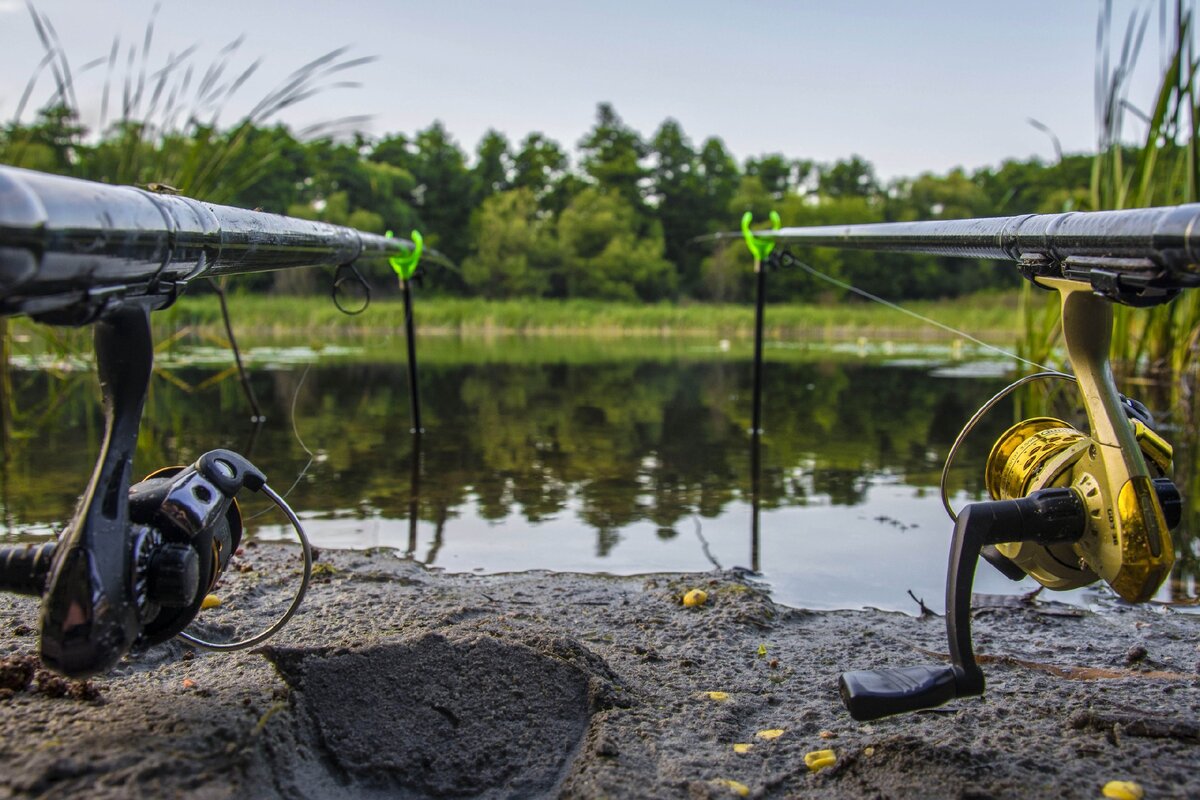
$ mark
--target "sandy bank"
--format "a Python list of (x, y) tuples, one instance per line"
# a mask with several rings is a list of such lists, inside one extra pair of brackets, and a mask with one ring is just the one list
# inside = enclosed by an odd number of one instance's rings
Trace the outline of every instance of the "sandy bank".
[[(0, 797), (587, 797), (734, 797), (743, 786), (751, 797), (1097, 797), (1108, 779), (1136, 779), (1151, 798), (1200, 796), (1200, 617), (1152, 608), (1120, 608), (1097, 615), (1048, 603), (984, 608), (975, 619), (977, 648), (987, 655), (988, 695), (931, 712), (868, 724), (852, 722), (836, 698), (836, 675), (843, 669), (928, 662), (945, 650), (943, 621), (875, 611), (814, 613), (778, 606), (753, 581), (733, 573), (615, 578), (541, 573), (487, 577), (430, 573), (389, 553), (326, 552), (305, 608), (265, 652), (222, 655), (191, 651), (178, 643), (156, 648), (93, 683), (100, 699), (56, 695), (67, 686), (14, 674), (35, 649), (36, 602), (22, 598), (0, 598), (0, 687)], [(209, 633), (248, 631), (278, 609), (282, 581), (293, 568), (274, 547), (247, 549), (243, 569), (222, 590), (224, 605), (210, 617)], [(838, 763), (815, 774), (804, 765), (806, 752), (833, 748)], [(710, 594), (704, 608), (684, 608), (677, 600), (684, 590), (699, 586)]]

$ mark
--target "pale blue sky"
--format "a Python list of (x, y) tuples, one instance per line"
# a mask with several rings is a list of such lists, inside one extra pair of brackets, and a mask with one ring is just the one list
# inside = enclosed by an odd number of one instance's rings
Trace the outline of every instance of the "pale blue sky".
[[(885, 177), (997, 163), (1006, 157), (1054, 157), (1050, 140), (1025, 121), (1034, 116), (1055, 130), (1067, 151), (1085, 150), (1094, 144), (1093, 77), (1097, 4), (1094, 0), (1007, 0), (995, 3), (940, 0), (838, 2), (698, 0), (608, 0), (592, 3), (546, 0), (357, 1), (163, 0), (149, 64), (160, 67), (168, 54), (199, 42), (196, 64), (207, 65), (222, 45), (245, 32), (240, 65), (264, 56), (261, 74), (238, 95), (249, 104), (304, 61), (341, 44), (380, 60), (351, 73), (364, 87), (325, 94), (283, 114), (282, 120), (298, 126), (341, 115), (370, 114), (369, 133), (412, 132), (440, 118), (462, 146), (471, 151), (489, 126), (517, 140), (534, 129), (571, 149), (593, 123), (596, 102), (611, 101), (625, 121), (648, 137), (667, 116), (679, 120), (693, 141), (719, 135), (739, 159), (769, 151), (826, 162), (860, 153)], [(153, 2), (146, 0), (38, 0), (37, 7), (51, 18), (74, 65), (106, 55), (116, 34), (125, 46), (140, 42)], [(42, 52), (22, 1), (0, 0), (0, 119), (9, 119)], [(1159, 55), (1157, 22), (1151, 22), (1133, 102), (1148, 106)], [(87, 120), (97, 120), (103, 69), (80, 78), (78, 92)], [(1119, 28), (1137, 1), (1117, 0)], [(52, 89), (48, 76), (33, 96), (44, 99)]]

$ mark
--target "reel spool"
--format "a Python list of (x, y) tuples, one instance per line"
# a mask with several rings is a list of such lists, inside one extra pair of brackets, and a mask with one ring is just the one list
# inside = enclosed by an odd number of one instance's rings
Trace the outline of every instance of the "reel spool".
[[(1045, 587), (1056, 591), (1082, 587), (1104, 578), (1130, 602), (1147, 600), (1170, 571), (1173, 551), (1147, 535), (1144, 525), (1137, 525), (1123, 497), (1131, 492), (1144, 491), (1145, 479), (1131, 478), (1118, 492), (1116, 509), (1107, 507), (1096, 469), (1100, 444), (1065, 421), (1052, 417), (1034, 417), (1013, 425), (999, 437), (986, 460), (985, 485), (993, 500), (1020, 499), (1045, 488), (1075, 488), (1082, 497), (1089, 516), (1088, 532), (1080, 542), (1047, 546), (1030, 541), (1015, 541), (994, 545), (999, 553)], [(1174, 528), (1181, 514), (1181, 497), (1168, 477), (1172, 470), (1172, 447), (1141, 420), (1131, 419), (1134, 436), (1150, 474), (1152, 487), (1162, 509), (1167, 528)], [(1127, 539), (1137, 539), (1123, 546), (1112, 530), (1124, 530)]]

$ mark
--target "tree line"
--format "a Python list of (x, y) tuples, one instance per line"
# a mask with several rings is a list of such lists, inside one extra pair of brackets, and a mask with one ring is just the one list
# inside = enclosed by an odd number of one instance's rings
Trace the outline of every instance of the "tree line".
[[(127, 119), (92, 137), (66, 106), (45, 108), (31, 124), (10, 123), (0, 130), (0, 162), (111, 183), (165, 183), (200, 199), (348, 225), (371, 232), (421, 230), (429, 244), (456, 262), (458, 269), (430, 267), (424, 288), (441, 293), (499, 298), (592, 298), (641, 302), (690, 300), (736, 302), (752, 296), (749, 257), (741, 243), (697, 242), (708, 233), (734, 230), (746, 209), (762, 222), (773, 208), (787, 225), (837, 224), (1049, 212), (1088, 208), (1092, 155), (1067, 155), (1054, 162), (1009, 160), (998, 166), (883, 181), (860, 155), (826, 164), (773, 152), (739, 162), (716, 135), (696, 143), (675, 119), (667, 119), (648, 137), (626, 124), (611, 104), (600, 103), (592, 126), (572, 151), (537, 131), (515, 142), (493, 129), (468, 154), (439, 121), (415, 133), (305, 140), (285, 126), (245, 123), (228, 130), (200, 125), (158, 135)], [(826, 273), (891, 299), (943, 297), (1017, 282), (1012, 272), (932, 257), (812, 250), (804, 260)], [(841, 299), (844, 291), (797, 271), (784, 271), (770, 279), (770, 300), (816, 301)], [(302, 270), (242, 282), (252, 290), (317, 291), (318, 276)]]

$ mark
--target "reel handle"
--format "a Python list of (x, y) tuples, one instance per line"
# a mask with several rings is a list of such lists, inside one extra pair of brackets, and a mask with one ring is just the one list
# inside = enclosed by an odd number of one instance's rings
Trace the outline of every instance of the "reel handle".
[(1087, 514), (1082, 498), (1071, 487), (1039, 490), (1023, 498), (970, 504), (961, 511), (956, 521), (948, 567), (946, 617), (951, 663), (945, 666), (919, 666), (847, 672), (839, 678), (839, 690), (843, 703), (855, 720), (868, 721), (891, 715), (935, 707), (956, 698), (982, 695), (984, 688), (984, 677), (973, 654), (970, 626), (970, 606), (975, 568), (984, 546), (1016, 541), (1035, 541), (1041, 544), (1057, 544), (1078, 540), (1086, 530)]

